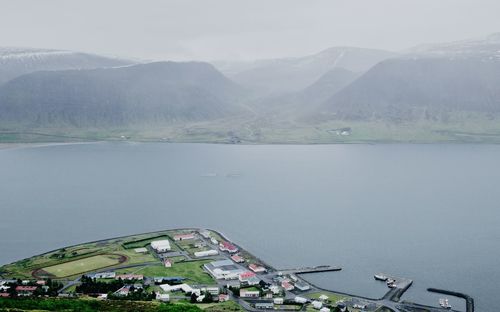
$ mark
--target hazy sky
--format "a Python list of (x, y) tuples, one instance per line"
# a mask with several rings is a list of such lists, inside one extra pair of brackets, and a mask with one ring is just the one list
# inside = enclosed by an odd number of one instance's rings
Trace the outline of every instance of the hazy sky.
[(203, 60), (226, 59), (246, 59), (302, 55), (314, 53), (331, 46), (344, 45), (400, 50), (420, 43), (456, 40), (486, 35), (495, 32), (500, 32), (500, 0), (263, 0), (160, 0), (156, 1), (102, 0), (0, 0), (0, 46), (23, 46), (67, 49), (146, 59)]

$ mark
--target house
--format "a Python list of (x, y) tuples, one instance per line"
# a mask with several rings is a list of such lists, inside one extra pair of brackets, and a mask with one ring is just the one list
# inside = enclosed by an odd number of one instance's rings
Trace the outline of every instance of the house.
[(210, 250), (194, 252), (194, 256), (198, 258), (203, 257), (218, 255), (218, 251), (213, 249)]
[(143, 280), (144, 278), (144, 276), (143, 275), (135, 274), (123, 274), (121, 275), (116, 275), (115, 278), (117, 280), (121, 279), (122, 280)]
[(187, 240), (194, 239), (195, 237), (194, 233), (186, 233), (184, 234), (180, 234), (174, 235), (174, 240), (176, 241)]
[(116, 291), (114, 294), (118, 296), (127, 296), (130, 292), (131, 285), (130, 287), (130, 285), (126, 285)]
[(229, 281), (226, 283), (226, 287), (229, 288), (238, 288), (238, 290), (241, 286), (240, 282), (237, 280), (233, 280), (235, 281)]
[(171, 250), (171, 248), (170, 243), (168, 239), (164, 239), (166, 240), (160, 240), (152, 241), (150, 245), (151, 245), (152, 249), (159, 253), (163, 253)]
[(255, 264), (250, 264), (249, 267), (249, 269), (256, 273), (261, 273), (266, 272), (266, 268), (265, 268), (262, 266)]
[(231, 258), (235, 263), (241, 263), (245, 262), (245, 259), (239, 255), (235, 254), (236, 255), (232, 255)]
[(168, 294), (163, 294), (157, 293), (156, 296), (156, 300), (158, 300), (164, 302), (169, 302), (170, 298), (170, 295)]
[(322, 302), (315, 300), (311, 302), (313, 303), (312, 304), (313, 308), (318, 310), (322, 308), (323, 304)]
[(172, 263), (171, 260), (170, 260), (166, 258), (163, 260), (164, 267), (165, 266), (167, 268), (168, 268), (172, 267)]
[(259, 284), (260, 280), (256, 275), (255, 273), (248, 271), (241, 273), (238, 278), (240, 282), (244, 285), (246, 285), (250, 286)]
[(300, 297), (298, 296), (294, 298), (294, 300), (295, 302), (300, 304), (304, 304), (308, 302), (308, 299), (306, 298)]
[(320, 310), (320, 312), (330, 312), (330, 309), (326, 307), (322, 307)]
[(275, 298), (274, 300), (274, 304), (281, 305), (284, 303), (284, 298), (278, 297), (280, 298)]
[(144, 254), (148, 252), (147, 248), (143, 247), (141, 248), (136, 248), (135, 247), (134, 252), (139, 253), (140, 253)]
[(260, 291), (258, 290), (240, 289), (240, 297), (245, 298), (258, 298), (260, 295)]
[(229, 300), (229, 295), (225, 294), (221, 294), (218, 296), (219, 302), (224, 302)]
[(219, 243), (219, 249), (222, 251), (226, 251), (230, 253), (236, 253), (238, 250), (238, 248), (232, 244), (226, 241), (224, 241)]
[(41, 286), (46, 285), (46, 281), (44, 280), (38, 280), (37, 279), (36, 284)]
[(289, 282), (290, 281), (285, 280), (283, 281), (282, 281), (281, 285), (286, 291), (290, 291), (294, 289), (294, 285)]
[(0, 292), (0, 298), (6, 298), (10, 297), (10, 294), (8, 293)]
[(269, 288), (268, 290), (265, 290), (264, 293), (263, 297), (267, 299), (271, 299), (273, 298), (273, 294), (271, 290), (270, 292)]
[(206, 296), (205, 295), (201, 295), (197, 297), (196, 300), (199, 304), (200, 303), (204, 300)]
[(274, 305), (271, 301), (270, 303), (265, 302), (261, 302), (263, 303), (255, 303), (255, 308), (259, 309), (263, 309), (264, 310), (269, 309), (273, 310), (274, 309)]
[(38, 286), (17, 286), (15, 289), (18, 295), (21, 296), (31, 296), (37, 290)]
[(309, 283), (308, 285), (307, 283), (300, 281), (299, 281), (295, 283), (295, 288), (296, 288), (301, 291), (306, 291), (310, 289)]
[(218, 241), (214, 238), (212, 238), (210, 239), (212, 244), (217, 245), (218, 243)]
[(179, 283), (186, 279), (182, 277), (164, 277), (160, 276), (158, 277), (153, 277), (153, 281), (158, 284), (167, 282), (172, 283)]

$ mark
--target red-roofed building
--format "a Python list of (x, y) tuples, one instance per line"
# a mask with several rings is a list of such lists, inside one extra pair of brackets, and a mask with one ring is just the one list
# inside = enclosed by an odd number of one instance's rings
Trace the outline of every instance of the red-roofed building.
[(34, 292), (39, 287), (35, 286), (17, 286), (15, 289), (18, 294), (18, 295), (23, 296), (29, 296), (33, 294)]
[(238, 248), (232, 244), (226, 241), (224, 241), (219, 244), (220, 251), (226, 251), (230, 253), (236, 253), (238, 250)]
[(249, 279), (247, 278), (255, 277), (256, 275), (255, 273), (248, 271), (241, 273), (239, 276), (240, 279)]
[(281, 285), (285, 290), (290, 291), (294, 289), (293, 283), (292, 285), (288, 280), (287, 282), (286, 280), (282, 282)]
[(174, 240), (177, 241), (193, 239), (195, 238), (194, 233), (188, 233), (184, 234), (180, 234), (174, 235)]
[(231, 258), (234, 262), (238, 263), (242, 263), (245, 262), (245, 259), (242, 257), (238, 255), (232, 255)]
[(266, 268), (265, 268), (262, 266), (255, 264), (250, 264), (249, 267), (249, 269), (256, 273), (261, 273), (266, 272)]
[(6, 298), (11, 296), (10, 295), (9, 293), (8, 293), (0, 293), (0, 297)]

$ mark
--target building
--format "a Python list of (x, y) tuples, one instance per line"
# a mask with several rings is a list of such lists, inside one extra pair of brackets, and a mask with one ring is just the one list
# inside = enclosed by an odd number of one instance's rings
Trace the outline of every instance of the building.
[(164, 267), (165, 266), (167, 268), (168, 268), (172, 267), (172, 263), (171, 260), (170, 260), (166, 258), (163, 260)]
[(312, 301), (312, 304), (313, 308), (318, 310), (322, 308), (323, 304), (322, 302), (315, 300), (316, 301)]
[(280, 294), (281, 290), (281, 288), (277, 285), (271, 285), (269, 288), (274, 295), (276, 295)]
[(308, 299), (306, 298), (300, 297), (298, 296), (294, 298), (294, 300), (295, 302), (300, 304), (304, 304), (308, 302)]
[(165, 239), (166, 240), (159, 240), (153, 241), (151, 242), (151, 246), (155, 251), (159, 253), (163, 253), (171, 250), (171, 248), (169, 240)]
[(282, 281), (281, 285), (286, 291), (290, 291), (294, 289), (294, 285), (292, 285), (289, 281), (285, 280), (283, 281)]
[(213, 296), (218, 296), (220, 292), (220, 289), (217, 287), (205, 287), (207, 288), (202, 288), (201, 291), (204, 292), (209, 293)]
[(306, 283), (301, 281), (299, 281), (295, 283), (295, 288), (296, 288), (301, 291), (305, 291), (310, 290), (310, 288), (309, 284)]
[(218, 296), (219, 302), (224, 302), (229, 300), (229, 295), (225, 294), (221, 294)]
[(164, 302), (169, 302), (170, 298), (170, 295), (168, 294), (163, 294), (157, 293), (156, 296), (156, 300), (158, 300)]
[(238, 263), (242, 263), (245, 262), (245, 259), (242, 257), (236, 254), (234, 255), (232, 255), (231, 258), (234, 262)]
[(261, 273), (266, 272), (266, 268), (265, 268), (262, 266), (255, 264), (250, 264), (249, 267), (249, 269), (256, 273)]
[(274, 298), (274, 304), (281, 305), (284, 303), (284, 298), (278, 297), (280, 298)]
[(99, 272), (101, 273), (96, 273), (89, 275), (88, 276), (92, 278), (99, 279), (114, 279), (116, 277), (116, 273), (114, 272)]
[(245, 298), (259, 298), (260, 294), (260, 291), (258, 290), (252, 290), (246, 289), (242, 288), (244, 289), (240, 289), (240, 297)]
[(9, 293), (1, 292), (0, 293), (0, 298), (6, 298), (10, 297), (10, 294)]
[(259, 284), (260, 280), (256, 275), (255, 273), (248, 271), (241, 273), (238, 278), (241, 284), (250, 286)]
[(188, 293), (193, 293), (199, 296), (201, 292), (200, 289), (196, 289), (186, 284), (181, 284), (175, 285), (163, 284), (165, 285), (160, 285), (160, 287), (163, 291), (168, 292), (182, 291), (185, 293), (190, 294)]
[(154, 283), (161, 284), (159, 283), (164, 283), (168, 282), (173, 283), (181, 283), (181, 282), (186, 279), (182, 277), (164, 277), (161, 276), (157, 277), (153, 277), (153, 279)]
[(230, 253), (236, 253), (238, 250), (238, 248), (229, 242), (225, 241), (219, 243), (219, 249), (222, 251), (226, 251)]
[(217, 250), (212, 249), (210, 250), (202, 251), (198, 251), (194, 253), (194, 256), (198, 258), (203, 257), (218, 255), (219, 254)]
[(201, 230), (200, 229), (199, 234), (206, 239), (209, 239), (211, 235), (210, 231), (206, 230)]
[(318, 297), (319, 300), (324, 302), (328, 300), (329, 298), (329, 297), (323, 294)]
[(188, 240), (194, 239), (195, 237), (194, 233), (186, 233), (184, 234), (180, 234), (174, 235), (174, 239), (175, 241)]
[(125, 274), (121, 275), (117, 275), (116, 274), (115, 279), (128, 280), (143, 280), (144, 278), (144, 276), (143, 275), (135, 274)]
[(116, 291), (114, 294), (120, 296), (127, 296), (130, 292), (130, 285), (126, 285)]
[(218, 241), (214, 238), (213, 237), (210, 239), (212, 244), (217, 245), (218, 243)]
[(240, 274), (245, 270), (235, 264), (230, 260), (217, 260), (219, 261), (214, 261), (210, 263), (205, 264), (204, 267), (215, 279), (224, 279), (229, 280), (234, 279), (238, 279)]
[(326, 307), (324, 307), (320, 309), (320, 312), (330, 312), (330, 309)]
[(38, 287), (36, 286), (17, 286), (15, 289), (18, 295), (21, 296), (31, 296), (36, 291)]
[(148, 252), (147, 248), (143, 247), (139, 248), (135, 248), (134, 251), (137, 253), (146, 253)]
[(255, 303), (255, 308), (260, 309), (264, 309), (264, 310), (268, 309), (273, 310), (274, 308), (274, 304), (272, 302), (268, 303), (266, 302), (262, 302), (264, 303)]

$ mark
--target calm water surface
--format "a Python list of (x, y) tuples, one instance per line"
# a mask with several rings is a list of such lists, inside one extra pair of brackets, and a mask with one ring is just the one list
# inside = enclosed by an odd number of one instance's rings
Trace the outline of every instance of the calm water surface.
[[(435, 305), (439, 297), (425, 292), (427, 286), (467, 292), (475, 297), (477, 311), (498, 311), (500, 286), (500, 146), (474, 145), (372, 145), (278, 146), (249, 146), (173, 144), (97, 143), (0, 150), (0, 263), (6, 263), (59, 247), (98, 239), (175, 227), (196, 226), (218, 229), (277, 268), (307, 265), (331, 264), (343, 266), (343, 272), (309, 275), (308, 279), (319, 286), (374, 297), (381, 296), (387, 288), (373, 280), (373, 273), (381, 272), (412, 278), (416, 282), (404, 298)], [(457, 308), (464, 309), (460, 301), (451, 301)]]

